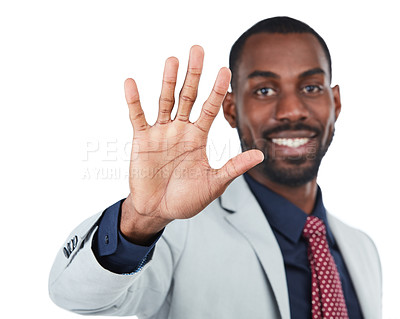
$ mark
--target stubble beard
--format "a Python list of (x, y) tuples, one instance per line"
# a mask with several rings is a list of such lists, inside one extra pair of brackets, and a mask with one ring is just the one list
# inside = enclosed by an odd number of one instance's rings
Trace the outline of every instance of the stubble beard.
[[(306, 156), (289, 157), (283, 158), (278, 158), (275, 151), (269, 146), (265, 139), (256, 143), (249, 143), (244, 139), (238, 125), (237, 127), (238, 133), (243, 151), (257, 148), (263, 152), (265, 156), (264, 161), (257, 165), (254, 169), (258, 171), (271, 181), (285, 186), (294, 187), (302, 186), (316, 178), (318, 173), (321, 162), (327, 151), (333, 139), (334, 133), (334, 128), (325, 145), (323, 145), (319, 137), (316, 142), (316, 147), (312, 148)], [(286, 165), (279, 165), (283, 162)]]

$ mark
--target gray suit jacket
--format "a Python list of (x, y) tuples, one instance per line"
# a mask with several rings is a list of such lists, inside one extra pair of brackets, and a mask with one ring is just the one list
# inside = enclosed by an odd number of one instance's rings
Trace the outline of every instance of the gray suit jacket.
[[(139, 272), (132, 275), (118, 275), (103, 269), (96, 260), (91, 249), (91, 242), (100, 213), (85, 221), (72, 232), (65, 244), (71, 252), (68, 258), (60, 248), (50, 274), (49, 283), (50, 296), (54, 302), (63, 308), (83, 314), (112, 315), (136, 315), (140, 318), (171, 318), (175, 319), (236, 318), (290, 318), (289, 302), (284, 265), (280, 249), (272, 231), (262, 211), (243, 178), (239, 177), (232, 183), (221, 197), (213, 202), (200, 214), (189, 220), (177, 220), (168, 225), (157, 245), (152, 260)], [(365, 318), (370, 319), (381, 318), (381, 269), (378, 253), (372, 241), (363, 233), (344, 224), (328, 213), (329, 223), (349, 271)]]

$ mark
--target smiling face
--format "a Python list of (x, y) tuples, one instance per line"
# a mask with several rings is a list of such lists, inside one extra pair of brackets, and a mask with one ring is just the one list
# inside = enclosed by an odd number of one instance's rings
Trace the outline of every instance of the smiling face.
[(249, 37), (244, 46), (236, 69), (235, 90), (227, 96), (224, 102), (224, 115), (233, 128), (237, 126), (243, 150), (255, 148), (260, 149), (265, 154), (265, 160), (250, 172), (257, 180), (267, 179), (273, 182), (289, 186), (300, 186), (316, 178), (321, 160), (328, 148), (334, 134), (334, 124), (339, 114), (341, 105), (338, 86), (331, 88), (328, 62), (321, 46), (315, 37), (308, 33), (291, 33), (287, 34), (269, 33), (259, 33)]

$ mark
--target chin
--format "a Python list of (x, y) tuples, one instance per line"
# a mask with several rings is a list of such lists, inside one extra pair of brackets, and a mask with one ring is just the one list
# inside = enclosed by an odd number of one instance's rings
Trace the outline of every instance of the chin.
[(274, 182), (283, 185), (293, 187), (298, 187), (306, 184), (310, 182), (316, 178), (320, 165), (320, 161), (298, 160), (294, 161), (289, 161), (289, 163), (285, 163), (284, 165), (280, 165), (273, 161), (269, 161), (261, 163), (258, 168), (265, 177)]

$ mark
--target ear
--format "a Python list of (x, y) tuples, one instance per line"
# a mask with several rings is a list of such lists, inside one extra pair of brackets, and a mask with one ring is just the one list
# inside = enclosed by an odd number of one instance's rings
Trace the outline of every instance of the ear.
[(333, 95), (335, 108), (335, 120), (337, 120), (339, 116), (341, 109), (341, 102), (340, 93), (340, 89), (338, 85), (336, 85), (336, 86), (332, 88)]
[(222, 104), (225, 118), (229, 123), (232, 128), (236, 128), (236, 111), (235, 98), (233, 93), (229, 92), (226, 95), (224, 100)]

